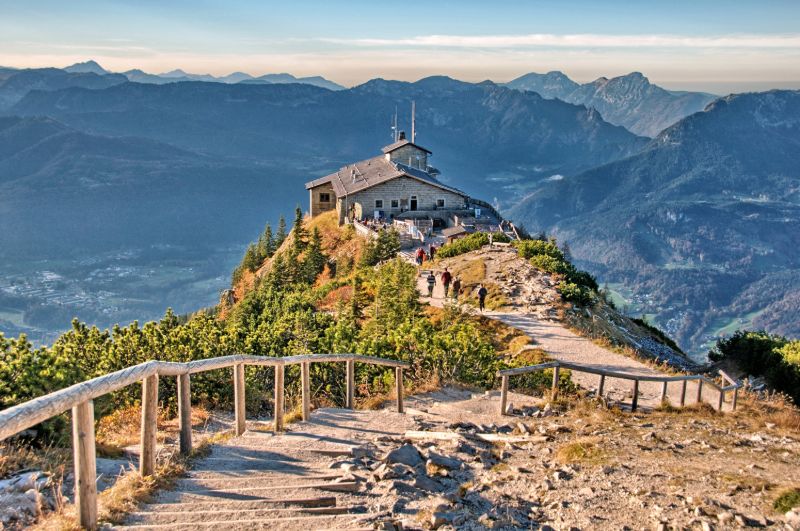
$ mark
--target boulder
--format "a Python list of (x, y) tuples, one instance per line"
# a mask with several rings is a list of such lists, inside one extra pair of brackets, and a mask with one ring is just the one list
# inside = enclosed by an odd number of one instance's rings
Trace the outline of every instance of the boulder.
[(404, 444), (404, 445), (389, 452), (384, 459), (384, 462), (390, 464), (398, 463), (407, 465), (413, 467), (415, 467), (424, 463), (423, 457), (415, 446), (410, 444)]
[(436, 453), (432, 451), (428, 451), (428, 462), (437, 466), (451, 470), (456, 470), (462, 468), (463, 464), (461, 460), (454, 458), (444, 456)]

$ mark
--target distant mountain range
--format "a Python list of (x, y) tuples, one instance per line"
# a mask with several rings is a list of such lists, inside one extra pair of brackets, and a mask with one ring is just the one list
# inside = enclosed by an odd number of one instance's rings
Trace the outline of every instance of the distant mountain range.
[(648, 79), (638, 71), (610, 79), (603, 77), (589, 83), (578, 84), (559, 71), (553, 71), (545, 74), (529, 73), (505, 84), (510, 88), (533, 91), (549, 99), (557, 99), (594, 108), (610, 123), (623, 126), (639, 135), (653, 137), (672, 124), (693, 113), (703, 110), (706, 105), (718, 97), (711, 94), (695, 92), (681, 92), (669, 91), (650, 83)]
[(76, 87), (55, 91), (32, 91), (7, 112), (22, 116), (50, 116), (74, 128), (98, 135), (143, 137), (204, 154), (278, 163), (294, 168), (306, 168), (311, 176), (336, 169), (341, 164), (371, 156), (390, 138), (389, 125), (395, 109), (403, 111), (400, 123), (408, 125), (411, 100), (416, 100), (418, 141), (432, 147), (435, 160), (448, 178), (476, 194), (503, 202), (528, 190), (540, 180), (559, 173), (569, 175), (635, 153), (647, 140), (602, 120), (596, 111), (487, 83), (471, 84), (436, 76), (413, 83), (374, 80), (349, 90), (332, 91), (308, 85), (185, 82), (161, 85), (124, 83), (99, 91)]
[(640, 296), (642, 312), (658, 314), (657, 322), (668, 329), (683, 346), (697, 348), (722, 331), (744, 326), (759, 327), (796, 337), (800, 335), (800, 191), (800, 91), (773, 91), (731, 96), (714, 101), (704, 112), (693, 114), (661, 133), (638, 154), (562, 180), (548, 182), (508, 212), (513, 218), (529, 226), (551, 230), (570, 245), (573, 255), (592, 271), (611, 281), (622, 282)]

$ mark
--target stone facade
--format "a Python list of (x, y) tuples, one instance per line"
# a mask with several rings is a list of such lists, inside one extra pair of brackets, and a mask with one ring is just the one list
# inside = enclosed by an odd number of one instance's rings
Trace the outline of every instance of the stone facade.
[(336, 206), (337, 198), (331, 183), (324, 183), (309, 190), (309, 196), (310, 214), (312, 217), (327, 211), (333, 210)]
[[(349, 213), (357, 219), (369, 218), (373, 217), (375, 209), (381, 211), (386, 218), (405, 212), (414, 211), (424, 211), (429, 215), (431, 211), (458, 210), (463, 210), (467, 197), (457, 194), (409, 177), (399, 177), (338, 199), (337, 206), (340, 223), (344, 222)], [(446, 220), (447, 214), (442, 211), (442, 218)], [(376, 201), (382, 201), (381, 207), (376, 205)], [(316, 193), (316, 189), (312, 189), (312, 193)]]
[(427, 169), (427, 152), (412, 145), (405, 145), (391, 152), (386, 155), (390, 161), (406, 165), (410, 167), (426, 171)]

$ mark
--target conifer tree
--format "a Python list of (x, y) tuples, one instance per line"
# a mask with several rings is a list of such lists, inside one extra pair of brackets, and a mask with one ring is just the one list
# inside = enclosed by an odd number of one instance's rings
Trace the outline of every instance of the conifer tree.
[(261, 264), (259, 260), (258, 252), (256, 244), (251, 243), (247, 249), (243, 260), (243, 264), (245, 268), (252, 272), (258, 269)]
[(315, 227), (312, 232), (310, 237), (305, 256), (304, 263), (305, 280), (309, 283), (313, 283), (317, 277), (323, 270), (326, 258), (322, 250), (321, 236), (317, 227)]
[(277, 231), (275, 238), (275, 249), (277, 250), (285, 240), (287, 236), (286, 222), (284, 216), (281, 216), (279, 220)]
[(293, 244), (298, 253), (303, 251), (307, 244), (307, 231), (304, 225), (303, 213), (299, 205), (295, 210), (295, 218), (292, 230), (293, 240)]
[(268, 222), (263, 233), (260, 237), (258, 245), (258, 253), (262, 263), (264, 259), (271, 257), (274, 253), (274, 243), (272, 231), (270, 224)]

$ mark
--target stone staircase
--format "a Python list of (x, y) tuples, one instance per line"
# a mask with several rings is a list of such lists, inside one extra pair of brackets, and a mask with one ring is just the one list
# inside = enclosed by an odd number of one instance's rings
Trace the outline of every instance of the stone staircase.
[(364, 479), (348, 472), (347, 461), (358, 457), (360, 447), (381, 436), (395, 436), (410, 426), (410, 419), (392, 411), (358, 411), (335, 409), (316, 410), (310, 421), (288, 425), (287, 432), (276, 434), (268, 430), (266, 423), (248, 422), (248, 431), (224, 443), (213, 446), (210, 454), (194, 463), (187, 475), (176, 482), (173, 489), (161, 492), (154, 501), (131, 514), (118, 528), (128, 530), (163, 529), (299, 529), (374, 529), (373, 522), (390, 516), (374, 500), (362, 483)]

